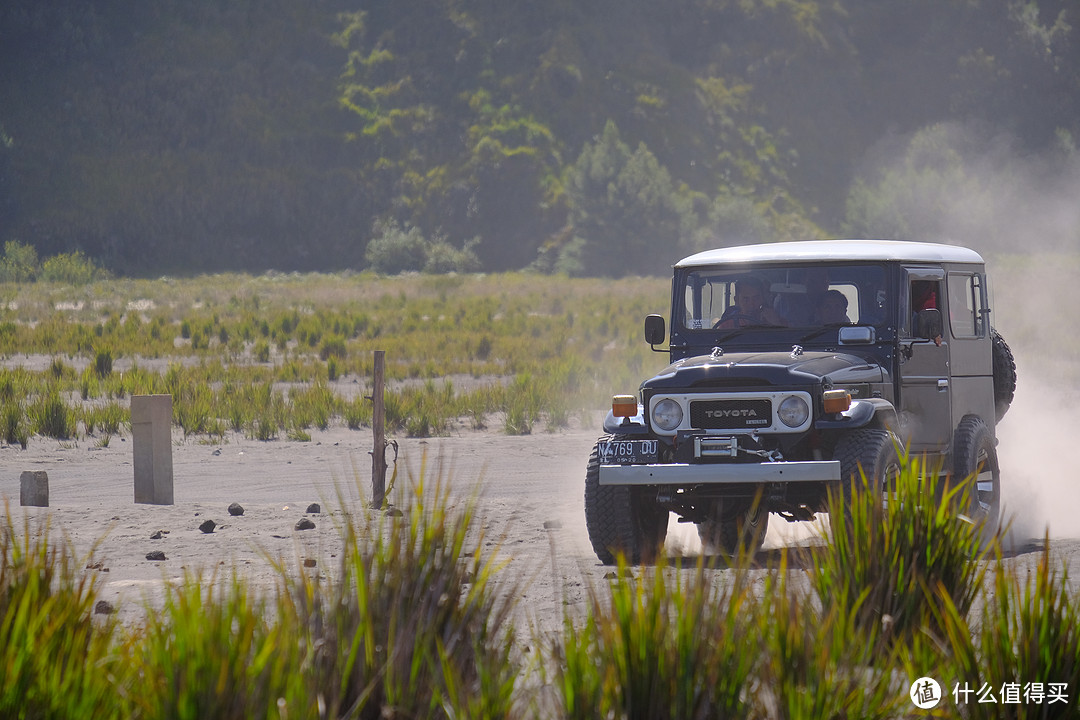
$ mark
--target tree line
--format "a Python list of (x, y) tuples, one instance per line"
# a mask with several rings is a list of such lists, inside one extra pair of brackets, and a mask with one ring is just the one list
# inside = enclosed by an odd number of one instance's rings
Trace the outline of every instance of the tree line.
[(683, 254), (717, 245), (850, 234), (901, 237), (958, 228), (935, 214), (943, 191), (975, 198), (995, 190), (985, 165), (997, 150), (1013, 158), (1044, 158), (1040, 178), (1059, 178), (1074, 171), (1080, 124), (1080, 7), (1066, 0), (835, 0), (512, 1), (268, 0), (164, 0), (155, 3), (10, 0), (0, 10), (0, 239), (32, 246), (42, 256), (78, 252), (119, 274), (371, 268), (382, 272), (531, 269), (589, 275), (661, 273)]

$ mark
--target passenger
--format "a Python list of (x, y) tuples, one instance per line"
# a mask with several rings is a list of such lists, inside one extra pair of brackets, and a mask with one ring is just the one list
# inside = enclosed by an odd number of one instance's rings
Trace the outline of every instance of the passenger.
[(714, 327), (721, 329), (730, 329), (758, 325), (786, 326), (773, 308), (766, 305), (765, 289), (762, 281), (754, 277), (746, 277), (735, 282), (735, 305), (728, 308)]
[(817, 311), (818, 318), (822, 325), (837, 324), (848, 324), (852, 322), (847, 314), (848, 299), (840, 290), (833, 289), (825, 292)]
[(817, 310), (829, 285), (828, 271), (824, 268), (808, 268), (802, 279), (805, 289), (805, 294), (800, 293), (792, 294), (780, 294), (776, 303), (776, 308), (780, 317), (784, 319), (787, 325), (795, 327), (816, 325), (819, 321)]
[[(930, 281), (917, 280), (912, 282), (911, 287), (912, 309), (912, 327), (914, 330), (915, 319), (920, 311), (931, 309), (938, 309), (937, 302), (937, 292), (938, 282)], [(940, 347), (942, 343), (942, 339), (941, 335), (937, 335), (933, 340), (935, 344)]]

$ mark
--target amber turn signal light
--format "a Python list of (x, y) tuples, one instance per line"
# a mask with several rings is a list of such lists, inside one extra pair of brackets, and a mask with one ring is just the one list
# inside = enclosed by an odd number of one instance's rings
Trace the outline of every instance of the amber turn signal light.
[(636, 397), (632, 395), (614, 395), (612, 402), (612, 412), (615, 417), (633, 417), (637, 415), (638, 409), (638, 405)]
[(851, 396), (849, 392), (845, 390), (831, 390), (823, 392), (823, 409), (826, 414), (834, 414), (846, 411), (850, 408), (851, 402)]

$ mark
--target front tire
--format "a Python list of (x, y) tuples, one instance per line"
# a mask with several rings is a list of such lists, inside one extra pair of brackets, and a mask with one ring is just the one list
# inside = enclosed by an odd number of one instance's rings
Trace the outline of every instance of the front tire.
[(901, 465), (898, 453), (898, 442), (894, 434), (884, 429), (867, 428), (853, 431), (845, 435), (838, 441), (833, 457), (840, 462), (841, 478), (845, 508), (853, 493), (862, 487), (861, 474), (865, 475), (871, 489), (883, 499), (892, 488), (901, 471)]
[(651, 563), (655, 561), (666, 537), (669, 512), (659, 507), (649, 496), (647, 489), (628, 486), (600, 486), (599, 481), (599, 442), (621, 439), (617, 436), (601, 438), (593, 449), (588, 462), (585, 483), (585, 508), (586, 524), (591, 544), (599, 560), (606, 565), (615, 565), (620, 555), (631, 564)]

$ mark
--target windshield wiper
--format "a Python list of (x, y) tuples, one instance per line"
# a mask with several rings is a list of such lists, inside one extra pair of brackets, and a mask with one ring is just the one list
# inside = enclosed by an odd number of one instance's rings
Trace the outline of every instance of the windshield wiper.
[(751, 329), (783, 328), (785, 326), (770, 324), (751, 324), (734, 329), (715, 340), (714, 343), (718, 346), (724, 342), (741, 334), (745, 331)]
[(835, 322), (833, 323), (829, 323), (814, 330), (798, 340), (799, 344), (803, 343), (815, 338), (824, 333), (838, 328), (840, 327), (852, 325), (852, 323), (840, 322)]

